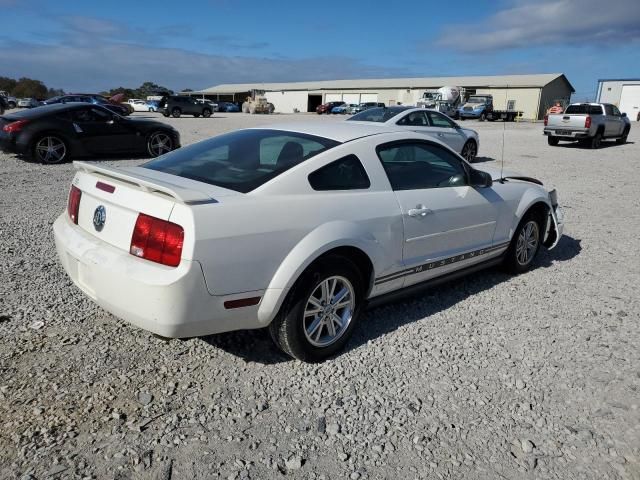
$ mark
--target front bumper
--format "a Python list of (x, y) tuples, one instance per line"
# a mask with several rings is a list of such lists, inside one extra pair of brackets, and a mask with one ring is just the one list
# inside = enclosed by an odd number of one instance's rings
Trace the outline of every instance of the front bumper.
[(177, 268), (168, 267), (135, 257), (100, 240), (71, 223), (65, 211), (54, 223), (53, 229), (58, 257), (64, 269), (76, 286), (103, 308), (118, 317), (138, 327), (164, 337), (179, 338), (199, 336), (241, 329), (259, 328), (265, 325), (258, 322), (257, 315), (258, 305), (233, 309), (226, 309), (223, 302), (243, 298), (261, 296), (265, 292), (245, 292), (241, 294), (221, 296), (212, 296), (208, 292), (200, 262), (183, 260)]
[(458, 115), (459, 113), (460, 118), (471, 118), (475, 119), (480, 118), (482, 114), (485, 111), (468, 111), (458, 110)]

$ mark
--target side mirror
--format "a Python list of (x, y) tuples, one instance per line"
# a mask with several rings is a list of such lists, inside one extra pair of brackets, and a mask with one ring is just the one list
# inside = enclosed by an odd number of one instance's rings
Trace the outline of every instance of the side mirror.
[(623, 113), (621, 113), (622, 118), (623, 117), (627, 117), (627, 115), (624, 111)]
[(492, 186), (493, 183), (491, 175), (489, 173), (474, 169), (471, 169), (470, 178), (471, 186), (475, 187), (484, 188)]

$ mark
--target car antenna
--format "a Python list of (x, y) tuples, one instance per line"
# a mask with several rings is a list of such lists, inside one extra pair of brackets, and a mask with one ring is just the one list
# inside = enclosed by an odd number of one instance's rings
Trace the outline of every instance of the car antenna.
[[(503, 118), (503, 126), (502, 139), (501, 160), (500, 181), (502, 182), (505, 180), (503, 175), (504, 163), (504, 158), (505, 138), (506, 122), (506, 118)], [(509, 86), (510, 85), (507, 85), (505, 91), (505, 107), (507, 104), (507, 93)], [(493, 116), (493, 111), (492, 114)]]

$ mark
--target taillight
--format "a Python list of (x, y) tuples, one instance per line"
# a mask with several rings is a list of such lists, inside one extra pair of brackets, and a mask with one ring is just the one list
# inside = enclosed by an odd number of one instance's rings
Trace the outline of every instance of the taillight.
[(16, 133), (20, 131), (28, 122), (27, 120), (19, 120), (7, 124), (3, 126), (3, 131), (7, 133)]
[(179, 225), (163, 220), (140, 213), (137, 219), (131, 240), (130, 251), (132, 255), (165, 265), (174, 267), (180, 264), (184, 235), (184, 229)]
[(547, 126), (548, 124), (548, 115), (545, 115), (544, 118), (544, 126)]
[(70, 218), (74, 224), (78, 224), (78, 215), (80, 202), (82, 193), (80, 189), (72, 185), (69, 193), (67, 209)]
[(590, 128), (591, 126), (592, 120), (590, 116), (587, 116), (585, 119), (585, 123), (584, 128)]

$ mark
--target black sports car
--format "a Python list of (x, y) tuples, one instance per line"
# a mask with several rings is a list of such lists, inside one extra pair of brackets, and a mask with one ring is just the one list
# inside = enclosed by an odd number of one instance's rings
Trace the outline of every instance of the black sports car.
[(10, 152), (29, 156), (40, 162), (52, 164), (67, 161), (72, 158), (106, 155), (145, 155), (156, 157), (180, 147), (180, 139), (178, 131), (166, 124), (152, 120), (124, 118), (99, 105), (83, 103), (67, 103), (43, 106), (10, 114), (0, 116), (0, 149)]

